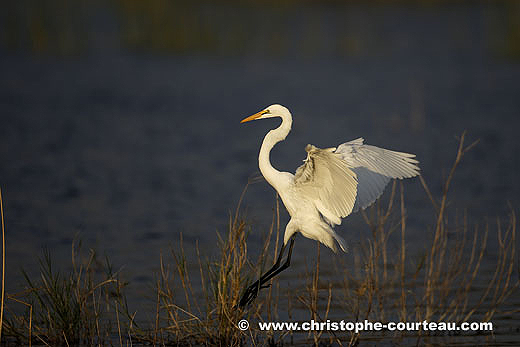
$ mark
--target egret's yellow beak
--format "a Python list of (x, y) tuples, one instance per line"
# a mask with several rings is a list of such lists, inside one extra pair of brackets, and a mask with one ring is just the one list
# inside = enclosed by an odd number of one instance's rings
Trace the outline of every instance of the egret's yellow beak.
[(264, 110), (250, 116), (243, 119), (240, 123), (243, 123), (258, 119), (259, 118), (264, 114), (268, 113), (270, 111), (266, 110)]

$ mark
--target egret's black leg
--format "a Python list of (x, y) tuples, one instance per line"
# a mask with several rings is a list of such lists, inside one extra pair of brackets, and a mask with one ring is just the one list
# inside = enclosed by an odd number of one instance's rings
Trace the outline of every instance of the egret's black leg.
[(291, 239), (291, 243), (289, 248), (288, 253), (286, 260), (283, 265), (271, 273), (266, 275), (262, 276), (262, 284), (268, 281), (289, 267), (292, 254), (292, 251), (294, 243), (294, 239)]
[(280, 267), (280, 265), (286, 245), (284, 243), (281, 248), (278, 256), (276, 261), (273, 266), (256, 281), (246, 289), (239, 303), (239, 306), (242, 307), (253, 301), (256, 297), (261, 287), (264, 278), (269, 275), (273, 272)]
[(274, 271), (278, 268), (279, 268), (281, 261), (283, 257), (284, 249), (285, 251), (286, 246), (284, 243), (281, 248), (276, 261), (274, 265), (260, 277), (259, 281), (256, 282), (262, 281), (264, 277), (268, 275)]
[(294, 243), (294, 237), (292, 237), (288, 253), (286, 260), (282, 266), (280, 266), (283, 255), (286, 245), (284, 244), (281, 249), (279, 254), (277, 260), (273, 266), (256, 281), (246, 289), (239, 303), (239, 307), (244, 307), (253, 301), (257, 296), (261, 288), (267, 288), (262, 286), (272, 278), (284, 270), (289, 267)]

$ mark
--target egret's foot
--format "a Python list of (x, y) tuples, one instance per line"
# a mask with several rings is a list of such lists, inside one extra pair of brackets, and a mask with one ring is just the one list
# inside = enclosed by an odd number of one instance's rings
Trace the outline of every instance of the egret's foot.
[(271, 269), (270, 269), (256, 281), (246, 289), (240, 300), (239, 305), (240, 307), (244, 307), (248, 305), (254, 301), (257, 297), (260, 290), (265, 288), (269, 288), (271, 284), (267, 282), (290, 266), (290, 261), (294, 244), (294, 235), (291, 239), (288, 254), (284, 264), (280, 266), (286, 244), (284, 244), (281, 249), (279, 254), (277, 260)]
[(251, 303), (257, 298), (259, 291), (263, 288), (259, 283), (258, 281), (248, 287), (242, 296), (239, 303), (239, 307), (243, 307), (247, 306)]

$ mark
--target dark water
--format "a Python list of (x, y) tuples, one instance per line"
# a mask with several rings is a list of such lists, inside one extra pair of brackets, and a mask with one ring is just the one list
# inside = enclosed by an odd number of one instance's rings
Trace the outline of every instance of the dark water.
[[(273, 120), (240, 125), (240, 119), (272, 103), (282, 103), (293, 112), (294, 124), (292, 134), (272, 152), (272, 162), (280, 170), (293, 171), (305, 156), (304, 147), (309, 142), (324, 148), (363, 136), (367, 143), (417, 154), (423, 175), (437, 197), (440, 193), (440, 185), (454, 159), (457, 143), (455, 136), (467, 129), (469, 142), (480, 138), (480, 144), (467, 155), (455, 178), (450, 203), (458, 209), (468, 208), (468, 214), (476, 222), (508, 214), (508, 202), (517, 209), (519, 200), (520, 142), (518, 138), (520, 64), (494, 49), (502, 27), (493, 25), (497, 9), (480, 6), (436, 9), (406, 8), (352, 9), (341, 12), (329, 8), (303, 9), (291, 17), (296, 29), (288, 35), (289, 48), (279, 56), (261, 51), (264, 37), (258, 33), (248, 45), (258, 49), (237, 54), (202, 54), (162, 55), (147, 53), (129, 53), (122, 48), (109, 53), (62, 58), (5, 52), (0, 56), (0, 179), (3, 190), (7, 225), (7, 286), (10, 293), (21, 289), (20, 267), (35, 271), (42, 247), (49, 248), (58, 265), (69, 266), (71, 241), (77, 236), (87, 246), (107, 255), (131, 284), (127, 292), (132, 306), (146, 312), (147, 295), (152, 295), (151, 281), (159, 265), (159, 254), (178, 244), (180, 232), (189, 253), (197, 239), (204, 255), (213, 255), (217, 229), (225, 232), (229, 216), (249, 178), (257, 174), (257, 152), (265, 132), (278, 124)], [(405, 181), (410, 247), (421, 246), (431, 221), (431, 208), (418, 180)], [(249, 187), (244, 203), (257, 234), (250, 237), (251, 248), (258, 247), (263, 232), (270, 223), (275, 192), (264, 182)], [(352, 246), (370, 235), (359, 216), (351, 216), (337, 229)], [(315, 250), (315, 242), (299, 239), (292, 272), (298, 273), (306, 260), (304, 250)], [(311, 40), (309, 34), (299, 34), (311, 17), (323, 39)], [(353, 34), (347, 40), (347, 54), (339, 48), (338, 27), (345, 27)], [(306, 41), (312, 46), (304, 52)], [(322, 257), (334, 257), (328, 251)]]

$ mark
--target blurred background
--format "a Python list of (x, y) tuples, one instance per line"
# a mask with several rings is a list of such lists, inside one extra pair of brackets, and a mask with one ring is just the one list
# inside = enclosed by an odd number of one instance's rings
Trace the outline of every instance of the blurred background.
[[(124, 0), (102, 1), (25, 0), (2, 2), (0, 8), (0, 175), (7, 225), (7, 290), (12, 293), (24, 288), (20, 270), (37, 271), (38, 255), (48, 247), (58, 267), (69, 267), (72, 241), (77, 237), (85, 246), (107, 255), (130, 283), (127, 293), (134, 309), (143, 312), (159, 263), (159, 253), (178, 247), (181, 232), (185, 249), (194, 256), (197, 240), (203, 256), (215, 254), (216, 232), (226, 233), (228, 221), (248, 180), (259, 175), (256, 158), (264, 134), (279, 123), (269, 120), (239, 125), (240, 119), (278, 102), (288, 107), (294, 115), (293, 132), (272, 151), (272, 163), (281, 170), (293, 172), (305, 157), (304, 147), (308, 142), (324, 148), (363, 136), (368, 144), (417, 154), (424, 177), (435, 196), (440, 196), (441, 184), (455, 156), (458, 136), (466, 129), (470, 140), (482, 141), (467, 155), (456, 176), (449, 206), (462, 212), (466, 208), (473, 224), (507, 215), (509, 202), (516, 209), (519, 199), (520, 142), (518, 136), (520, 109), (520, 3), (516, 1), (258, 1), (212, 1)], [(249, 186), (243, 205), (253, 229), (248, 242), (253, 254), (260, 246), (272, 218), (275, 194), (265, 181)], [(410, 243), (420, 242), (431, 229), (431, 206), (418, 179), (405, 181)], [(354, 214), (337, 228), (351, 246), (371, 235), (360, 217)], [(306, 260), (304, 250), (315, 250), (315, 241), (297, 239), (294, 275)], [(282, 211), (282, 226), (288, 215)], [(321, 257), (333, 258), (331, 251)]]

